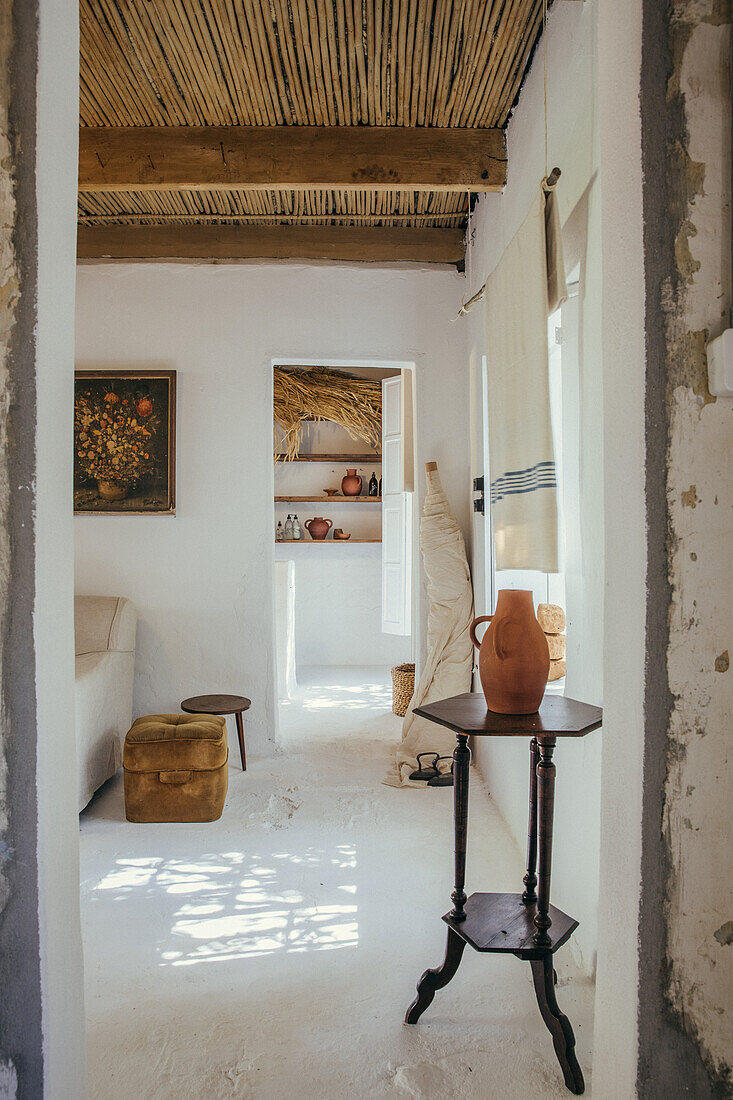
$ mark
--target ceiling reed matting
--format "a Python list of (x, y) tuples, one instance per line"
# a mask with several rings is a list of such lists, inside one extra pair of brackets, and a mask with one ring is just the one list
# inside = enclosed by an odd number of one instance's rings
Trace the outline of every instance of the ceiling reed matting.
[[(386, 127), (472, 131), (504, 129), (541, 29), (543, 0), (80, 0), (81, 26), (80, 77), (80, 127), (104, 129), (198, 127)], [(267, 225), (336, 226), (455, 230), (466, 228), (469, 190), (483, 188), (466, 186), (458, 170), (453, 184), (405, 186), (398, 171), (389, 190), (358, 186), (326, 187), (316, 179), (297, 188), (252, 186), (156, 186), (154, 173), (144, 186), (96, 190), (93, 181), (80, 195), (79, 224), (99, 232), (106, 226)]]

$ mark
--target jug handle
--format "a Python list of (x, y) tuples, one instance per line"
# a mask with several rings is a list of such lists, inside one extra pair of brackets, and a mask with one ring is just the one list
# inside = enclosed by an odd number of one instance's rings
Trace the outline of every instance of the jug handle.
[(510, 624), (512, 620), (508, 618), (502, 618), (496, 625), (492, 641), (495, 654), (500, 661), (506, 660), (507, 654), (502, 641), (506, 627)]
[(481, 642), (478, 641), (475, 631), (476, 626), (484, 622), (488, 622), (493, 619), (493, 615), (486, 615), (474, 619), (470, 626), (469, 631), (470, 637), (473, 644), (479, 651), (481, 647)]
[(310, 525), (312, 524), (313, 520), (308, 520), (310, 521), (305, 521), (303, 525), (308, 532), (310, 533)]
[(329, 524), (329, 529), (328, 527), (329, 531), (333, 525), (333, 520), (332, 522), (329, 518), (325, 521)]

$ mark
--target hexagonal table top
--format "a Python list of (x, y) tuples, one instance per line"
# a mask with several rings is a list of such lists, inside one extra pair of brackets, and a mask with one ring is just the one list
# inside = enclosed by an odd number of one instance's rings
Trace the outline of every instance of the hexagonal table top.
[(510, 715), (496, 713), (488, 710), (483, 692), (472, 692), (434, 702), (415, 708), (414, 713), (463, 735), (485, 736), (581, 737), (602, 725), (602, 708), (556, 694), (545, 694), (538, 712), (527, 715)]

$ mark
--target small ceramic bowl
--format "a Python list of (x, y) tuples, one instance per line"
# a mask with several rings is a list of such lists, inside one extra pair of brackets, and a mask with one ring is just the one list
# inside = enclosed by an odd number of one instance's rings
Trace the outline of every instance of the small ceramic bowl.
[(338, 541), (346, 541), (351, 538), (351, 533), (346, 533), (341, 529), (336, 529), (333, 533), (333, 538)]
[(337, 489), (328, 488), (323, 490), (326, 495), (330, 497), (337, 495), (338, 491), (338, 489)]

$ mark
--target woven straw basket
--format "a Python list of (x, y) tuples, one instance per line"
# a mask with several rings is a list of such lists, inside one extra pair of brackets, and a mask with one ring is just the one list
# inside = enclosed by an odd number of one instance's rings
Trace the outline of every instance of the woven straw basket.
[(392, 668), (391, 673), (393, 685), (393, 699), (392, 710), (395, 715), (403, 717), (406, 713), (415, 690), (415, 663), (403, 663)]

